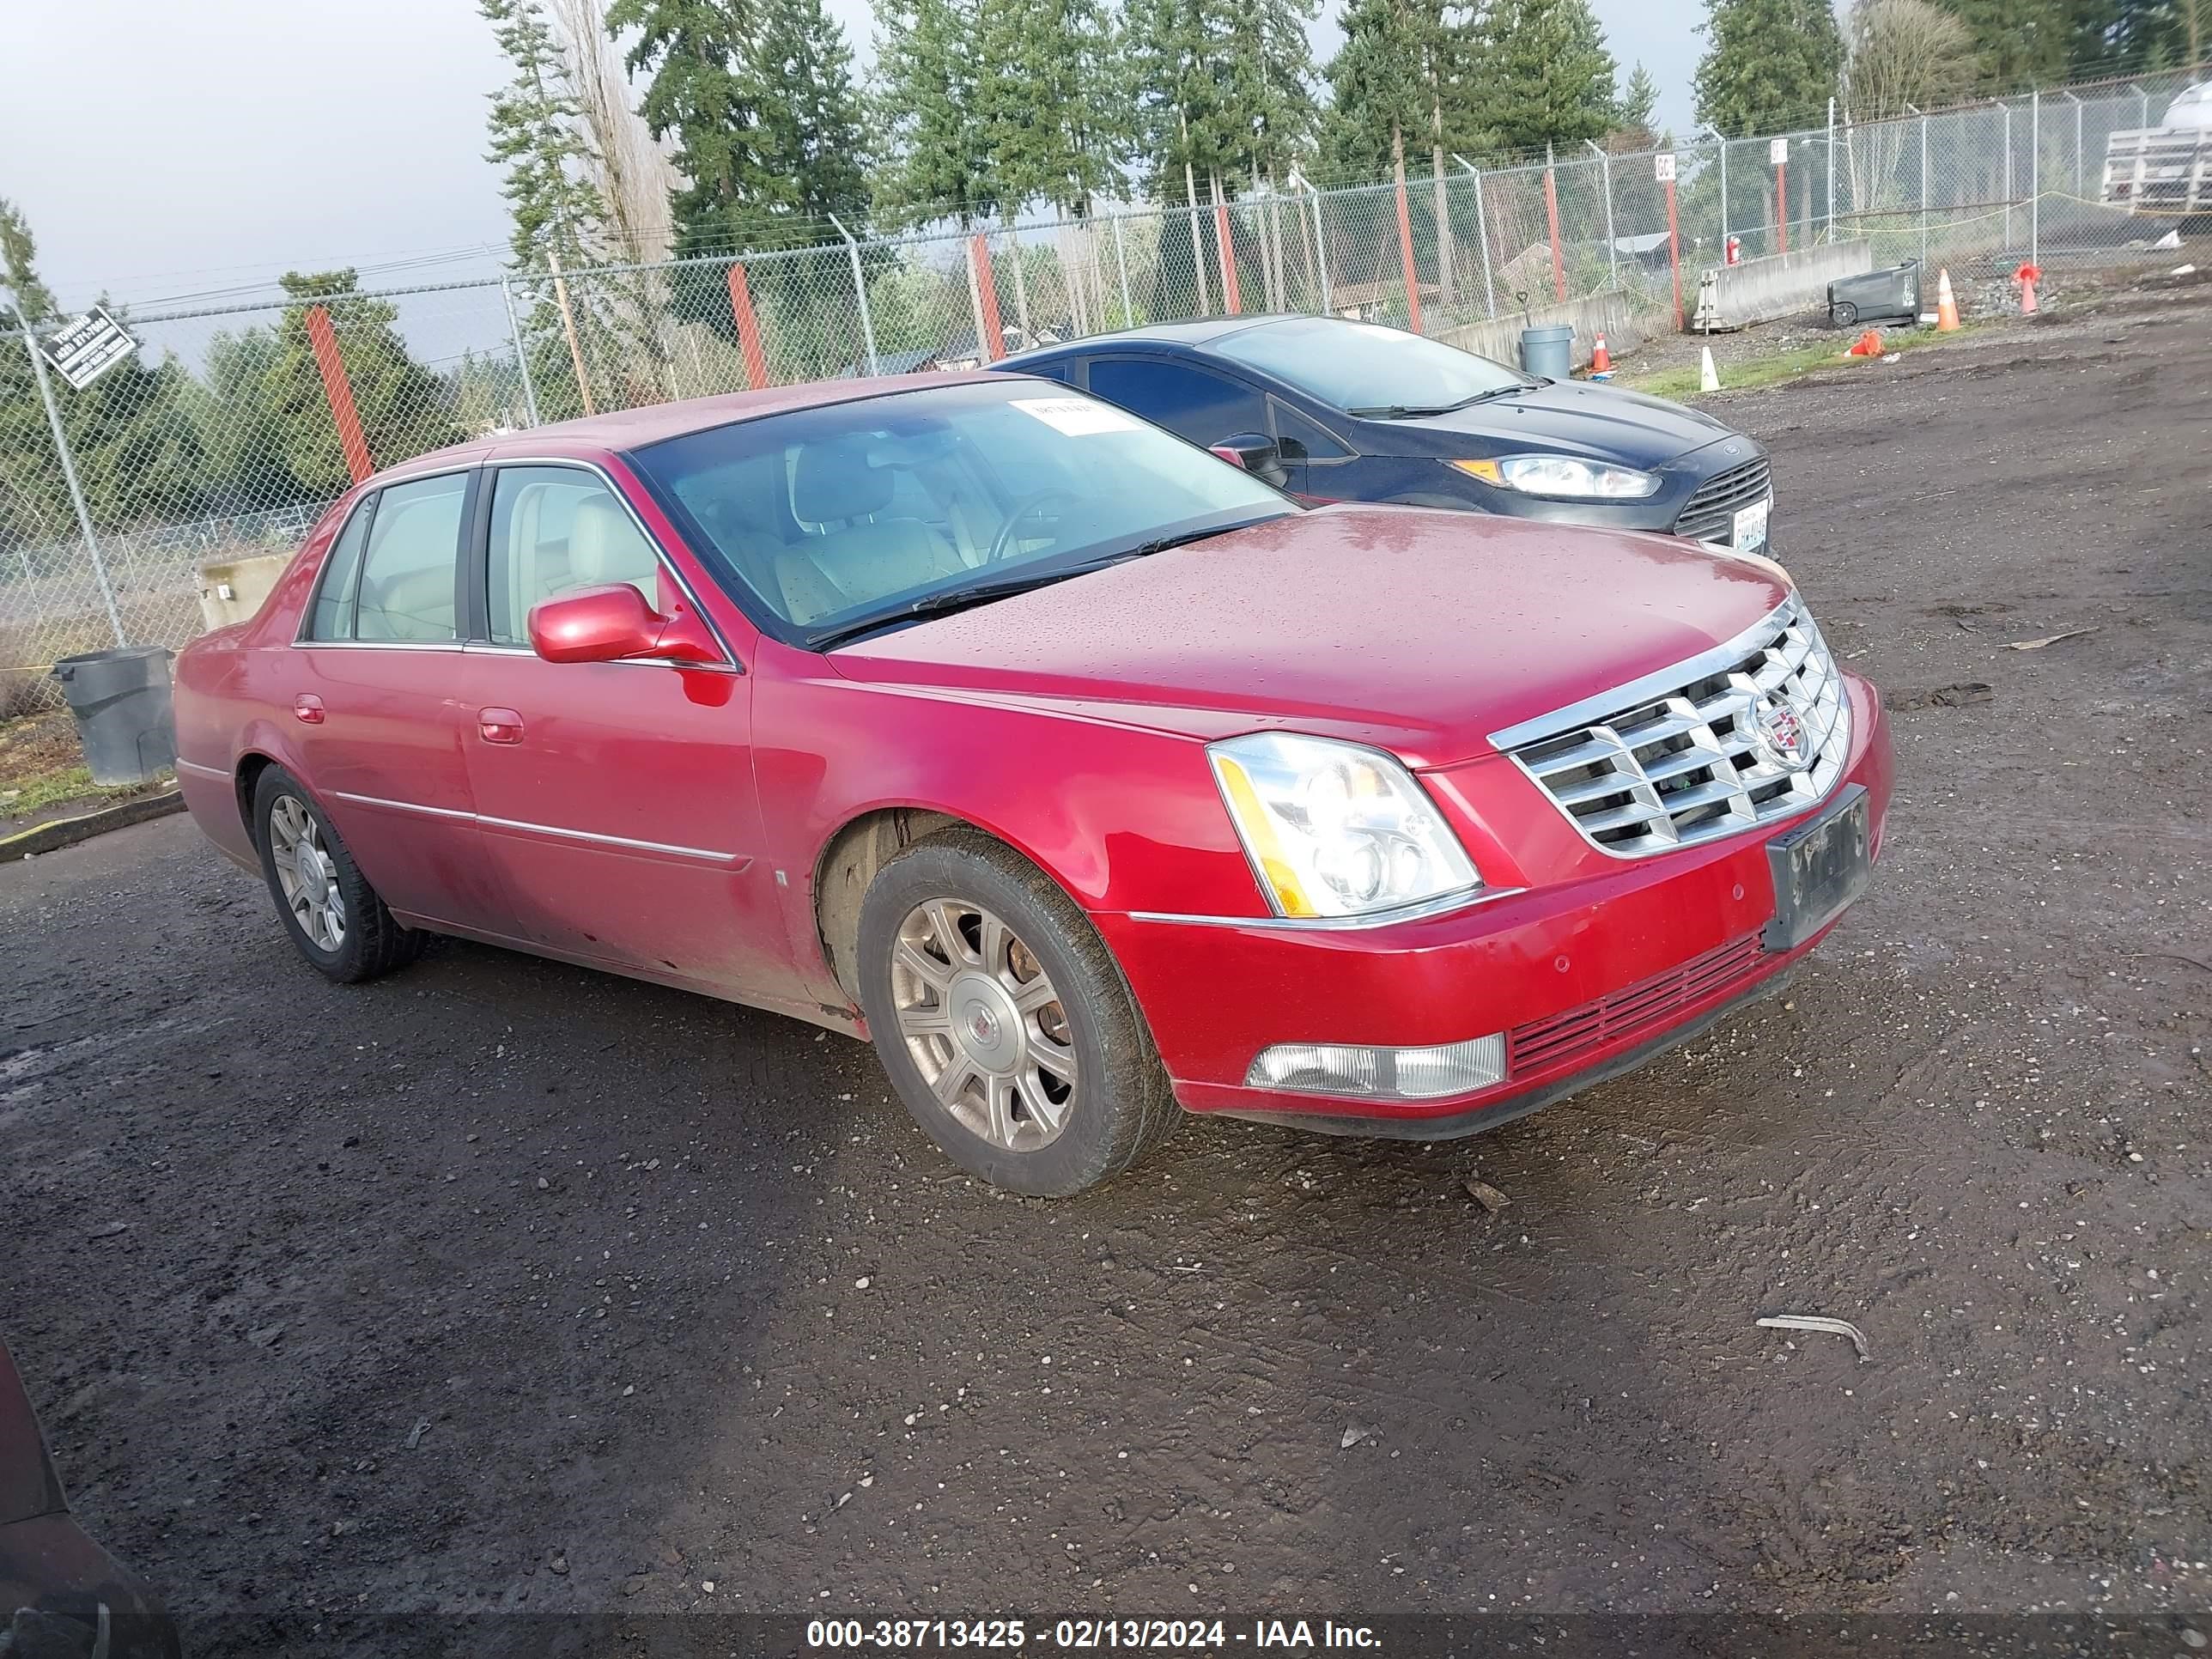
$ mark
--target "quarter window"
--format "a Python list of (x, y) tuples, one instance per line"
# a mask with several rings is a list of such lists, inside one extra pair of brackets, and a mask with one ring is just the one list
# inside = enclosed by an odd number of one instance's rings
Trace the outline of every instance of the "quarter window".
[(365, 642), (434, 642), (457, 640), (456, 578), (467, 475), (448, 474), (389, 486), (382, 491), (369, 530), (360, 581), (354, 638)]
[(1258, 394), (1223, 377), (1182, 364), (1146, 359), (1094, 358), (1088, 369), (1090, 391), (1204, 447), (1234, 435), (1264, 430), (1266, 416)]
[(1352, 453), (1324, 428), (1277, 399), (1268, 400), (1280, 453), (1288, 460), (1325, 461), (1346, 459)]
[(352, 613), (362, 547), (374, 512), (374, 497), (370, 495), (357, 504), (327, 554), (307, 637), (315, 641), (348, 640), (353, 636)]
[(489, 633), (495, 644), (528, 644), (528, 616), (534, 605), (578, 588), (626, 582), (638, 588), (650, 606), (663, 611), (658, 556), (623, 505), (597, 475), (571, 467), (514, 466), (495, 471), (489, 553)]

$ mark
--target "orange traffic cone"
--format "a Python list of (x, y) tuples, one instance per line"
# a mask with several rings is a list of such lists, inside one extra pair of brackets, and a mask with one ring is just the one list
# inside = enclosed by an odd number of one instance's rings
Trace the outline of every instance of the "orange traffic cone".
[(1856, 357), (1879, 357), (1883, 354), (1884, 347), (1882, 337), (1879, 331), (1870, 328), (1864, 331), (1856, 342), (1847, 349), (1846, 356)]
[(2040, 276), (2040, 268), (2032, 263), (2024, 263), (2013, 275), (2021, 286), (2021, 315), (2025, 316), (2035, 315), (2039, 312), (2035, 286)]
[(1612, 367), (1610, 355), (1604, 334), (1601, 331), (1596, 333), (1591, 362), (1589, 367), (1593, 374), (1610, 373)]
[(1939, 272), (1937, 319), (1936, 328), (1939, 332), (1957, 331), (1960, 325), (1959, 312), (1948, 268), (1940, 268)]

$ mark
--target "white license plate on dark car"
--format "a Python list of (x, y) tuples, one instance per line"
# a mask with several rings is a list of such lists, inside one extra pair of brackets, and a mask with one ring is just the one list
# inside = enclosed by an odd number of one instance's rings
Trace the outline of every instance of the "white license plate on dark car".
[(1771, 495), (1736, 511), (1734, 515), (1731, 544), (1736, 551), (1759, 552), (1766, 544), (1772, 499)]

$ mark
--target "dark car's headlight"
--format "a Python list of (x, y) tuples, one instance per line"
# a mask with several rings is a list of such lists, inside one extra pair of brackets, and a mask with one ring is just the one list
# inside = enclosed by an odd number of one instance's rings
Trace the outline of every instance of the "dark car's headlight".
[(1452, 460), (1450, 465), (1487, 483), (1534, 495), (1592, 500), (1632, 500), (1646, 498), (1658, 491), (1662, 482), (1657, 475), (1636, 469), (1589, 462), (1566, 456), (1536, 454), (1486, 459)]
[(1269, 732), (1210, 744), (1207, 752), (1228, 811), (1273, 908), (1283, 917), (1357, 917), (1480, 888), (1481, 878), (1449, 828), (1405, 766), (1388, 754), (1347, 742)]

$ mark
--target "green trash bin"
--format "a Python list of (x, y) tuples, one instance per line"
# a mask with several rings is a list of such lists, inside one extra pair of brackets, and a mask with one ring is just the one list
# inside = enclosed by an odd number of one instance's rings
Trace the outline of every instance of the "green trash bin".
[(142, 784), (174, 763), (176, 754), (169, 650), (156, 646), (104, 650), (64, 658), (52, 670), (61, 684), (94, 783), (104, 787)]

